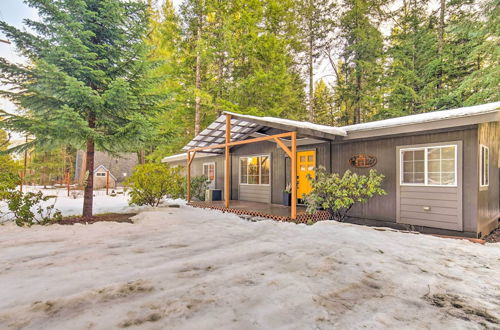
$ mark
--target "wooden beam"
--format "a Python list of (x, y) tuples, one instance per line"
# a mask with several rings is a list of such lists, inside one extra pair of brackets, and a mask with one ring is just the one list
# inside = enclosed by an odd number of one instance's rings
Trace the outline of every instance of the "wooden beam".
[(205, 150), (210, 149), (218, 149), (225, 148), (227, 143), (227, 146), (231, 147), (232, 146), (240, 145), (252, 143), (263, 141), (273, 140), (274, 138), (291, 137), (294, 132), (288, 132), (286, 133), (282, 133), (274, 135), (245, 140), (237, 141), (221, 144), (207, 146), (190, 149), (189, 151), (193, 152), (197, 151), (196, 152)]
[(189, 165), (191, 165), (193, 160), (194, 160), (196, 153), (196, 151), (194, 151), (190, 159), (188, 159), (189, 163)]
[(274, 139), (279, 146), (287, 153), (290, 158), (292, 157), (292, 153), (290, 149), (278, 138), (275, 137)]
[(189, 150), (187, 153), (187, 202), (190, 202), (191, 200), (191, 160), (191, 153)]
[(291, 218), (296, 220), (297, 214), (297, 157), (296, 132), (292, 132), (291, 149), (291, 189), (292, 187), (291, 196)]
[(224, 195), (225, 207), (229, 209), (230, 191), (230, 149), (229, 144), (231, 141), (231, 115), (226, 114), (226, 119), (225, 146), (224, 144), (225, 150), (225, 155), (224, 184)]

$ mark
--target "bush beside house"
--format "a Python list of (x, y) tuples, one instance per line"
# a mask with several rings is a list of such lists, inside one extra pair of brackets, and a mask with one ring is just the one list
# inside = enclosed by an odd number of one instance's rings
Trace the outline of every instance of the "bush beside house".
[(312, 192), (306, 197), (305, 201), (308, 213), (314, 213), (319, 209), (323, 209), (328, 211), (332, 219), (342, 222), (345, 220), (354, 204), (359, 203), (365, 203), (369, 199), (377, 195), (384, 195), (387, 193), (381, 187), (385, 175), (379, 174), (374, 169), (370, 170), (368, 176), (364, 175), (359, 175), (348, 170), (342, 175), (335, 173), (328, 173), (323, 166), (317, 169), (315, 178), (310, 178), (312, 188)]
[[(186, 198), (187, 190), (186, 179), (181, 173), (181, 167), (171, 167), (165, 164), (149, 163), (136, 166), (132, 175), (125, 181), (125, 185), (130, 189), (130, 204), (141, 205), (147, 205), (155, 207), (159, 205), (162, 199), (166, 197), (174, 199), (181, 198)], [(209, 182), (206, 176), (200, 176), (191, 178), (191, 192), (193, 197), (198, 200), (204, 201), (205, 197), (205, 192), (208, 187)]]

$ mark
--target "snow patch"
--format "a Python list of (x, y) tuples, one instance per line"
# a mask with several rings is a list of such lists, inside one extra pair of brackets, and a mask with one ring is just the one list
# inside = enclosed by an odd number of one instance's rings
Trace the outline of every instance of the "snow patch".
[(124, 327), (145, 328), (205, 329), (214, 328), (271, 329), (347, 328), (440, 329), (498, 327), (500, 304), (498, 297), (498, 277), (500, 273), (500, 243), (480, 245), (466, 241), (447, 239), (326, 221), (309, 226), (271, 221), (247, 222), (234, 215), (211, 210), (195, 209), (181, 204), (181, 208), (160, 208), (143, 211), (135, 217), (135, 224), (101, 223), (86, 225), (19, 228), (12, 224), (0, 226), (1, 241), (0, 278), (2, 285), (0, 304), (0, 328), (66, 329), (73, 328), (107, 329)]
[(479, 115), (494, 112), (500, 112), (500, 102), (495, 102), (493, 103), (483, 104), (479, 105), (454, 109), (437, 111), (400, 117), (396, 118), (365, 123), (341, 127), (348, 133), (357, 131), (377, 129), (386, 128), (390, 127), (423, 123), (434, 121)]

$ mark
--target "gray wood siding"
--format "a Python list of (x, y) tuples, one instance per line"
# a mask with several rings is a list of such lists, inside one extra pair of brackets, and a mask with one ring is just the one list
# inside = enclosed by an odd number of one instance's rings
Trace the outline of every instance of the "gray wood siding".
[(231, 183), (232, 199), (269, 203), (271, 203), (272, 188), (271, 184), (267, 186), (263, 185), (240, 185), (239, 180), (239, 173), (240, 169), (239, 162), (240, 157), (258, 155), (270, 155), (271, 159), (271, 182), (273, 182), (274, 177), (276, 171), (280, 171), (276, 167), (274, 161), (276, 157), (276, 151), (277, 151), (275, 143), (264, 141), (263, 142), (248, 144), (235, 147), (231, 149), (231, 162), (232, 166)]
[[(203, 173), (203, 163), (215, 163), (215, 167), (216, 175), (215, 185), (214, 189), (224, 190), (224, 155), (215, 155), (212, 157), (199, 157), (194, 159), (191, 165), (191, 176), (201, 176)], [(182, 173), (185, 175), (186, 173), (186, 160), (180, 160), (182, 161), (168, 162), (169, 165), (174, 166), (179, 166), (183, 167)]]
[[(232, 175), (232, 196), (239, 199), (246, 198), (246, 191), (242, 194), (238, 191), (244, 187), (239, 185), (239, 158), (242, 156), (247, 156), (265, 154), (271, 155), (271, 173), (270, 202), (276, 204), (282, 204), (282, 193), (290, 179), (290, 159), (282, 149), (273, 142), (264, 141), (257, 143), (239, 146), (232, 149), (232, 166), (233, 170)], [(322, 143), (300, 146), (296, 149), (299, 151), (316, 149), (317, 153), (317, 165), (325, 166), (329, 171), (330, 167), (330, 144), (326, 142)]]
[[(398, 223), (437, 228), (462, 231), (463, 227), (462, 204), (462, 141), (449, 141), (449, 144), (457, 144), (457, 187), (414, 186), (400, 185), (397, 190), (396, 218)], [(400, 147), (396, 148), (397, 168), (397, 182), (400, 183)], [(429, 146), (433, 144), (427, 144), (424, 146)]]
[[(474, 177), (476, 184), (476, 190), (478, 193), (478, 219), (477, 232), (486, 235), (496, 228), (500, 214), (500, 180), (499, 176), (500, 172), (500, 157), (499, 153), (500, 147), (500, 122), (480, 124), (478, 138), (478, 148), (481, 143), (489, 148), (489, 159), (490, 163), (489, 170), (489, 185), (487, 188), (479, 187), (479, 170)], [(476, 158), (477, 165), (479, 168), (479, 153)]]
[[(370, 169), (360, 169), (351, 167), (348, 162), (349, 158), (356, 154), (365, 153), (377, 157), (377, 163), (373, 168), (385, 175), (383, 186), (388, 195), (383, 196), (377, 196), (363, 204), (356, 205), (351, 211), (351, 216), (366, 219), (396, 222), (397, 202), (397, 188), (399, 184), (397, 180), (396, 146), (438, 143), (453, 141), (462, 141), (463, 155), (463, 178), (462, 182), (463, 190), (462, 199), (463, 231), (476, 233), (477, 203), (477, 189), (478, 183), (477, 174), (477, 126), (467, 126), (452, 131), (426, 133), (424, 134), (382, 138), (358, 141), (346, 141), (342, 143), (333, 143), (331, 156), (332, 162), (332, 172), (342, 173), (348, 169), (359, 174), (367, 174)], [(432, 206), (447, 205), (453, 206), (453, 201), (429, 200), (425, 198), (426, 203)]]
[(239, 200), (269, 203), (271, 202), (271, 186), (257, 185), (239, 185)]

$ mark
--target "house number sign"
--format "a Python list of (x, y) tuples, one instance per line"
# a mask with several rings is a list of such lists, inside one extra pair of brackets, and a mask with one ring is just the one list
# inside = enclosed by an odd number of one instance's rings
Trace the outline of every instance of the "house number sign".
[(364, 154), (359, 154), (355, 155), (349, 159), (349, 164), (354, 167), (359, 168), (367, 168), (372, 167), (377, 163), (377, 159), (375, 156)]

